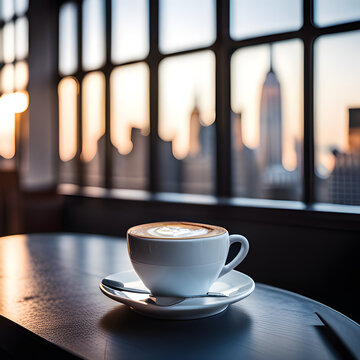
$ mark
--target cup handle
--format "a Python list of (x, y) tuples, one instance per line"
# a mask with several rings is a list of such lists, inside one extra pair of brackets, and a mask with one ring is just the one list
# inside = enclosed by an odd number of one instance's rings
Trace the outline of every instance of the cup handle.
[(235, 268), (235, 267), (241, 263), (246, 256), (249, 250), (249, 245), (248, 241), (244, 236), (240, 235), (230, 235), (229, 239), (230, 241), (230, 245), (237, 242), (241, 243), (241, 247), (239, 252), (231, 262), (225, 265), (222, 269), (220, 273), (219, 278)]

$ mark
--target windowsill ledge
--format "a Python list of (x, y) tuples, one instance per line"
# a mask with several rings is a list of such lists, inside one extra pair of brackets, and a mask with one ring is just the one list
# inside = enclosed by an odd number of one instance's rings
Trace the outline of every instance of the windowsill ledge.
[(241, 207), (261, 208), (268, 209), (296, 210), (345, 214), (356, 214), (360, 215), (360, 206), (343, 205), (327, 203), (315, 203), (311, 205), (307, 205), (300, 201), (279, 200), (244, 198), (220, 198), (210, 195), (187, 194), (181, 193), (166, 193), (168, 192), (153, 193), (142, 190), (120, 189), (109, 189), (98, 187), (87, 186), (81, 187), (77, 185), (69, 184), (60, 184), (58, 187), (58, 193), (61, 195), (83, 196), (93, 198), (116, 199), (122, 200), (145, 201), (151, 201), (205, 205), (223, 205)]

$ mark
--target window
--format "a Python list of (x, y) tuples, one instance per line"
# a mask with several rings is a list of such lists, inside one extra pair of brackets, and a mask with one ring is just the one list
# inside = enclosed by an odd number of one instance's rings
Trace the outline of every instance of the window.
[(162, 53), (173, 53), (178, 51), (197, 48), (211, 45), (216, 40), (216, 18), (215, 14), (216, 0), (200, 0), (196, 1), (186, 0), (159, 0), (159, 48)]
[(195, 53), (170, 57), (161, 61), (159, 68), (159, 124), (158, 131), (160, 139), (160, 166), (161, 172), (160, 191), (185, 192), (203, 194), (214, 194), (215, 174), (214, 170), (215, 162), (215, 66), (215, 57), (212, 51), (201, 51)]
[(148, 168), (149, 158), (147, 155), (147, 150), (149, 146), (149, 130), (150, 126), (149, 115), (149, 70), (147, 64), (143, 62), (117, 67), (112, 71), (110, 81), (110, 104), (111, 108), (110, 127), (110, 132), (112, 148), (113, 178), (114, 187), (132, 189), (146, 189), (148, 186)]
[(264, 0), (230, 0), (230, 34), (233, 39), (238, 40), (255, 37), (261, 35), (266, 35), (300, 29), (303, 23), (302, 4), (302, 0), (274, 0), (270, 1)]
[(27, 17), (28, 1), (22, 0), (4, 0), (0, 2), (0, 120), (0, 164), (4, 163), (7, 166), (14, 167), (15, 155), (20, 156), (24, 151), (27, 144), (27, 137), (28, 115), (27, 110), (29, 101), (27, 90), (29, 75), (27, 60), (28, 54), (28, 22)]
[(360, 205), (360, 70), (358, 65), (360, 61), (360, 48), (354, 44), (360, 43), (360, 30), (346, 33), (327, 35), (319, 38), (315, 44), (315, 119), (315, 165), (316, 199), (322, 202), (328, 202), (341, 204)]
[[(59, 126), (60, 182), (118, 188), (269, 199), (296, 200), (311, 204), (316, 201), (360, 205), (358, 163), (359, 121), (358, 56), (355, 44), (359, 42), (360, 18), (358, 2), (350, 0), (342, 2), (314, 0), (273, 1), (221, 0), (182, 1), (178, 0), (146, 0), (126, 1), (84, 0), (79, 2), (63, 2), (59, 11)], [(351, 192), (345, 191), (351, 181)], [(68, 141), (64, 141), (64, 134), (68, 134)]]
[(316, 25), (321, 26), (325, 26), (339, 24), (343, 22), (349, 22), (359, 20), (360, 16), (360, 5), (359, 1), (355, 0), (343, 0), (340, 2), (336, 0), (314, 0), (314, 18)]
[(243, 197), (294, 200), (301, 200), (302, 194), (302, 177), (303, 97), (303, 45), (299, 39), (284, 41), (241, 48), (233, 54), (231, 61), (232, 148), (233, 190), (235, 195)]
[(148, 189), (149, 105), (149, 66), (144, 60), (149, 53), (148, 2), (144, 0), (124, 1), (85, 0), (81, 2), (65, 2), (59, 9), (59, 74), (61, 78), (58, 88), (59, 104), (59, 134), (60, 182), (94, 186), (112, 186), (121, 188)]

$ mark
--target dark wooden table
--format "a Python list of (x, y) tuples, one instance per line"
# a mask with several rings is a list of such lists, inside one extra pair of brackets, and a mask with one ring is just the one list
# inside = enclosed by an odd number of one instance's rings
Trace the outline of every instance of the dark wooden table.
[[(0, 358), (43, 358), (132, 359), (317, 359), (360, 358), (360, 326), (345, 316), (313, 300), (274, 287), (258, 284), (253, 294), (244, 300), (232, 305), (223, 313), (214, 317), (199, 320), (175, 321), (149, 319), (134, 313), (125, 306), (104, 296), (98, 288), (100, 280), (106, 275), (128, 269), (130, 265), (124, 239), (91, 235), (47, 234), (41, 235), (13, 236), (0, 238)], [(341, 336), (341, 342), (334, 334), (331, 329)], [(316, 314), (320, 314), (326, 321), (322, 322)]]

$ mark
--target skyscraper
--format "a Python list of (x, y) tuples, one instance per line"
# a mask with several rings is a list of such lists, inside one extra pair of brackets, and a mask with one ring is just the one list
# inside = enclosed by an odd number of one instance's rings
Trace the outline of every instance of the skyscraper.
[(259, 158), (260, 167), (264, 172), (265, 168), (282, 166), (282, 125), (281, 102), (281, 93), (279, 80), (273, 70), (272, 61), (272, 48), (270, 48), (270, 68), (265, 79), (262, 90), (260, 106), (260, 137)]
[(348, 141), (349, 151), (354, 154), (360, 154), (360, 108), (349, 108), (349, 128)]
[(137, 128), (131, 127), (131, 140), (133, 144), (133, 147), (129, 154), (124, 155), (119, 153), (118, 149), (112, 145), (113, 173), (113, 183), (115, 187), (131, 189), (147, 189), (148, 169), (148, 158), (149, 136), (146, 136), (142, 130)]
[(214, 123), (208, 126), (202, 125), (201, 114), (197, 102), (196, 96), (194, 102), (194, 107), (190, 115), (189, 151), (187, 157), (181, 161), (182, 171), (182, 192), (205, 194), (210, 194), (214, 192), (214, 181), (215, 177), (213, 160), (215, 157), (215, 125)]
[(245, 145), (243, 140), (242, 117), (241, 112), (237, 113), (231, 113), (232, 133), (232, 138), (233, 154), (232, 158), (233, 176), (233, 187), (235, 196), (250, 197), (256, 197), (259, 184), (258, 183), (259, 178), (258, 175), (258, 169), (256, 165), (255, 151), (249, 148)]
[(260, 188), (259, 197), (278, 199), (293, 199), (298, 197), (298, 190), (296, 184), (298, 181), (298, 176), (297, 171), (288, 171), (283, 167), (282, 158), (282, 122), (281, 99), (281, 92), (280, 83), (273, 69), (272, 48), (270, 45), (270, 67), (265, 79), (262, 90), (260, 105), (260, 144), (257, 150), (260, 178)]
[(333, 151), (333, 155), (335, 156), (335, 166), (329, 178), (329, 201), (333, 203), (355, 205), (360, 205), (360, 108), (350, 108), (349, 112), (348, 152)]

